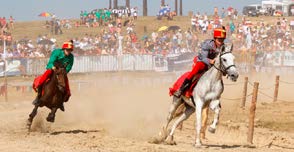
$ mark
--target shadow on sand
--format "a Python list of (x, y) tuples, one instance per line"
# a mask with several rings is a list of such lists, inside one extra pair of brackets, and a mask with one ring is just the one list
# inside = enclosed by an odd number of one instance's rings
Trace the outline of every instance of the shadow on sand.
[(76, 129), (76, 130), (62, 131), (58, 131), (50, 133), (50, 135), (54, 135), (65, 134), (74, 134), (85, 133), (83, 134), (94, 132), (99, 132), (102, 130), (84, 130)]
[(237, 148), (244, 147), (244, 145), (204, 145), (209, 147), (212, 148), (216, 148), (229, 149)]

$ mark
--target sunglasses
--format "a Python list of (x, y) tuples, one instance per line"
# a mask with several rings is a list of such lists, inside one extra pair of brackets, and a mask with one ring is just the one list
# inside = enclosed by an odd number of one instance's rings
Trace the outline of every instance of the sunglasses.
[(224, 42), (225, 39), (223, 38), (218, 38), (216, 39), (220, 42)]

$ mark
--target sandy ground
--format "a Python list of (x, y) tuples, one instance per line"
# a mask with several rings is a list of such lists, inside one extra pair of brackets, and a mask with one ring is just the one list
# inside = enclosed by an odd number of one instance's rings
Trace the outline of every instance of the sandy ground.
[[(21, 92), (12, 87), (9, 88), (9, 101), (5, 102), (4, 97), (0, 97), (0, 152), (51, 152), (55, 151), (74, 152), (84, 152), (135, 151), (162, 152), (211, 151), (240, 152), (254, 151), (267, 152), (294, 151), (294, 97), (293, 93), (294, 85), (284, 83), (280, 85), (279, 99), (284, 100), (273, 103), (271, 98), (265, 95), (273, 95), (274, 76), (263, 74), (248, 75), (251, 83), (255, 81), (260, 82), (260, 90), (264, 93), (258, 96), (253, 144), (255, 148), (247, 147), (248, 114), (251, 96), (247, 98), (246, 106), (244, 110), (240, 108), (240, 98), (242, 94), (244, 76), (243, 74), (235, 84), (225, 79), (225, 91), (222, 97), (222, 109), (219, 126), (215, 134), (207, 133), (207, 140), (203, 142), (207, 146), (199, 149), (193, 147), (195, 132), (194, 125), (195, 121), (194, 114), (185, 122), (182, 130), (177, 130), (175, 136), (176, 146), (150, 144), (146, 141), (158, 134), (164, 122), (171, 99), (168, 94), (168, 88), (176, 78), (175, 74), (152, 73), (139, 73), (117, 73), (82, 75), (70, 76), (73, 97), (65, 104), (66, 112), (57, 111), (55, 123), (49, 123), (44, 120), (49, 112), (46, 108), (40, 108), (32, 127), (32, 132), (28, 133), (26, 127), (26, 120), (33, 107), (31, 103), (34, 97), (34, 93), (30, 91)], [(9, 83), (31, 81), (31, 79), (17, 78), (10, 78)], [(294, 82), (294, 78), (286, 75), (281, 77), (281, 81)], [(252, 86), (248, 85), (248, 94), (252, 93)], [(210, 114), (210, 123), (212, 114)], [(84, 82), (79, 84), (76, 82)]]

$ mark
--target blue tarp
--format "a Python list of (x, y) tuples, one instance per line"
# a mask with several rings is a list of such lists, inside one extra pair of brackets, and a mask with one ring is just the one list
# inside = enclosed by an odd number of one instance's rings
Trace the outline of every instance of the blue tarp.
[(165, 7), (160, 10), (159, 11), (158, 16), (163, 16), (167, 14), (168, 13), (170, 13), (171, 9), (166, 7)]

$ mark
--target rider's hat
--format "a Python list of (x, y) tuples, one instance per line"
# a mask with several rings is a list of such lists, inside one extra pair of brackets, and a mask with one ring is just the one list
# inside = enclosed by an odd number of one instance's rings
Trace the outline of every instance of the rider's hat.
[(64, 42), (62, 46), (62, 49), (69, 49), (73, 50), (74, 46), (72, 41), (67, 41), (69, 42)]
[(214, 38), (221, 38), (225, 39), (226, 37), (226, 30), (222, 28), (215, 28), (214, 31)]

